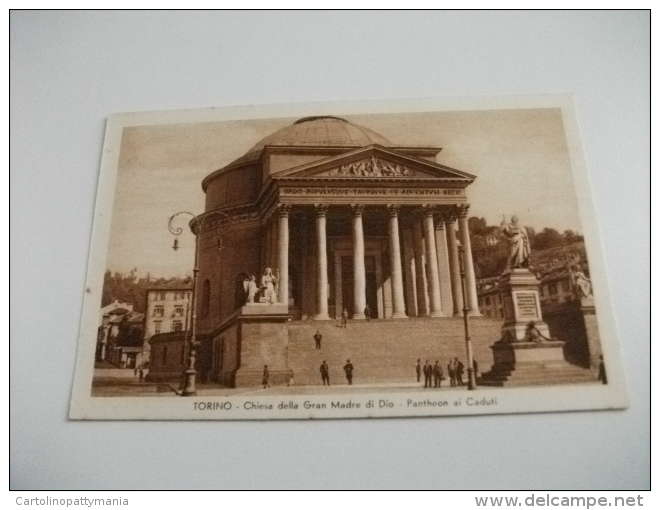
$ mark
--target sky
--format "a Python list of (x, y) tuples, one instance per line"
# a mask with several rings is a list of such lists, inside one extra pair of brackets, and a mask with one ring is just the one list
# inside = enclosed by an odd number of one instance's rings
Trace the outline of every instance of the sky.
[[(517, 214), (523, 224), (539, 230), (545, 227), (582, 232), (580, 224), (567, 144), (559, 108), (494, 110), (365, 115), (337, 115), (374, 130), (398, 145), (437, 146), (442, 148), (436, 159), (439, 163), (474, 174), (478, 177), (468, 189), (471, 216), (484, 217), (489, 224), (499, 224), (503, 215)], [(148, 272), (155, 276), (181, 276), (190, 272), (194, 250), (194, 239), (187, 229), (179, 238), (180, 250), (172, 250), (173, 237), (167, 229), (168, 218), (177, 211), (186, 210), (198, 214), (204, 211), (204, 196), (200, 183), (204, 177), (242, 155), (262, 138), (296, 120), (294, 118), (124, 127), (120, 151), (107, 268), (113, 271), (126, 272), (136, 267), (140, 276)], [(178, 225), (185, 227), (188, 220), (184, 215)]]

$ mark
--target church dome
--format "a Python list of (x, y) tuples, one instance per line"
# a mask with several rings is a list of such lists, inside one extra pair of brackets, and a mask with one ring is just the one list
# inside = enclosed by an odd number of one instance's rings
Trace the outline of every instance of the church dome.
[(360, 147), (375, 144), (386, 146), (393, 145), (390, 141), (378, 133), (368, 128), (353, 123), (339, 117), (329, 116), (312, 116), (299, 119), (292, 124), (283, 128), (264, 138), (252, 147), (245, 155), (233, 162), (231, 166), (235, 164), (251, 162), (257, 160), (266, 145), (283, 146), (301, 146)]

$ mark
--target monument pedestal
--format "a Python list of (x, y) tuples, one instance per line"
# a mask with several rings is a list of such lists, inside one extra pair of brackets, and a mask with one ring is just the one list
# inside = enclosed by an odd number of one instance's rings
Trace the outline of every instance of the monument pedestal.
[(239, 365), (234, 374), (233, 380), (236, 387), (259, 387), (262, 383), (263, 369), (266, 364), (270, 373), (269, 382), (271, 386), (288, 384), (292, 377), (292, 372), (288, 366), (287, 360), (289, 307), (285, 304), (281, 303), (268, 304), (264, 303), (251, 303), (242, 307), (237, 317), (239, 341)]
[(561, 384), (593, 381), (593, 376), (589, 371), (572, 365), (565, 361), (563, 349), (565, 342), (552, 339), (547, 324), (543, 321), (538, 290), (540, 281), (526, 268), (516, 268), (503, 275), (500, 284), (504, 307), (504, 322), (501, 332), (501, 338), (491, 346), (494, 358), (494, 364), (490, 371), (483, 374), (479, 384), (489, 386), (515, 386)]

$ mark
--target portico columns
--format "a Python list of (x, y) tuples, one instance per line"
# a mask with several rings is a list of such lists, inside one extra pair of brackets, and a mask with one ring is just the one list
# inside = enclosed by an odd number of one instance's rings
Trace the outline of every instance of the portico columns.
[(435, 232), (433, 216), (433, 209), (426, 207), (424, 213), (424, 233), (428, 274), (430, 286), (429, 294), (430, 300), (430, 315), (433, 317), (439, 317), (443, 315), (442, 311), (439, 276), (437, 260), (437, 255), (435, 241)]
[(458, 207), (459, 223), (459, 229), (461, 237), (461, 242), (464, 248), (464, 257), (465, 279), (467, 299), (467, 303), (470, 310), (470, 315), (480, 315), (478, 304), (478, 298), (476, 284), (476, 280), (472, 256), (471, 245), (468, 222), (468, 213), (469, 205), (463, 205)]
[(392, 318), (406, 318), (402, 271), (399, 233), (398, 206), (389, 205), (388, 208), (390, 217), (389, 220), (389, 238), (391, 277), (392, 281), (393, 309)]
[(283, 303), (288, 305), (289, 299), (289, 213), (290, 207), (286, 205), (280, 205), (278, 208), (279, 223), (278, 228), (278, 247), (279, 281), (279, 302)]
[(319, 205), (315, 206), (316, 218), (317, 256), (317, 313), (315, 317), (316, 320), (327, 320), (330, 318), (328, 314), (328, 273), (327, 256), (326, 233), (326, 220), (327, 206)]
[(458, 249), (456, 237), (456, 220), (453, 213), (448, 213), (445, 217), (445, 223), (449, 255), (449, 264), (451, 276), (451, 287), (453, 302), (453, 315), (462, 315), (462, 289)]
[(354, 300), (353, 319), (365, 319), (366, 297), (366, 280), (364, 239), (362, 218), (363, 206), (359, 205), (352, 205), (353, 217), (353, 251), (354, 285)]
[(439, 274), (441, 299), (443, 315), (450, 316), (453, 314), (453, 302), (451, 288), (451, 275), (449, 267), (449, 260), (447, 242), (447, 238), (445, 232), (445, 227), (443, 219), (439, 214), (434, 217), (435, 237), (436, 249), (438, 260), (438, 268)]

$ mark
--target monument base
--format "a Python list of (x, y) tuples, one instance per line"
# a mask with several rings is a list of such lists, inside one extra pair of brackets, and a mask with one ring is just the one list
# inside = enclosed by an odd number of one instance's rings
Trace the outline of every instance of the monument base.
[(564, 342), (553, 340), (540, 342), (513, 342), (499, 341), (492, 345), (494, 364), (489, 372), (482, 374), (479, 384), (486, 386), (520, 386), (583, 383), (595, 381), (593, 374), (588, 370), (571, 364), (565, 361), (563, 350)]

